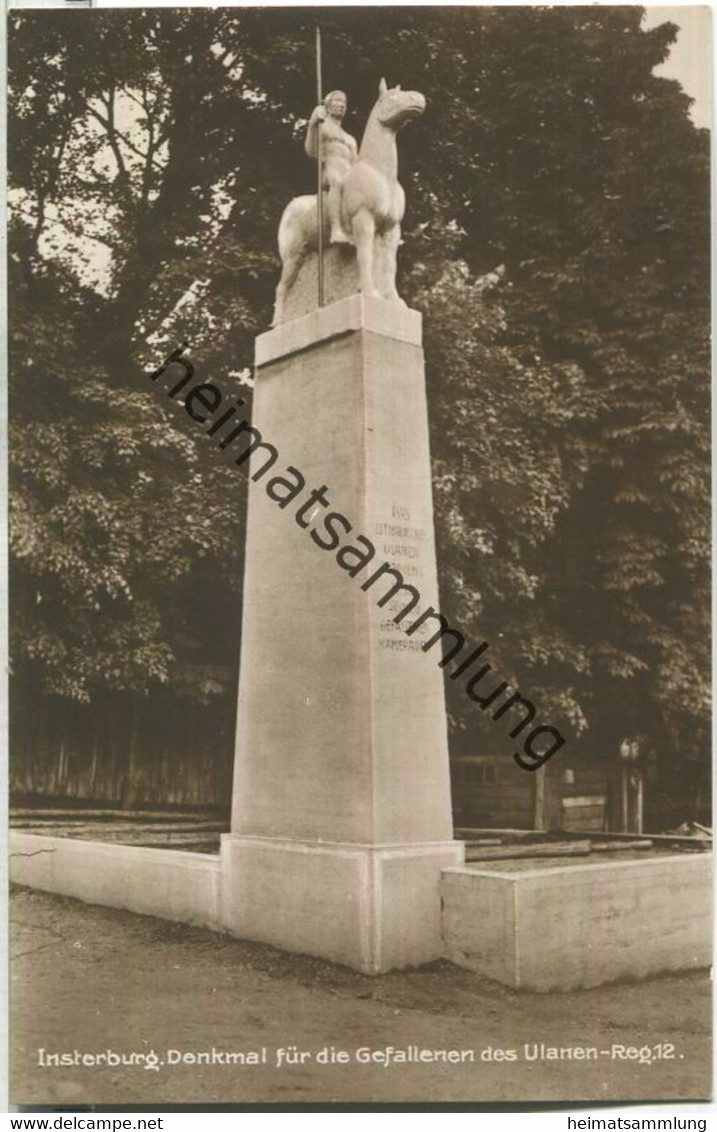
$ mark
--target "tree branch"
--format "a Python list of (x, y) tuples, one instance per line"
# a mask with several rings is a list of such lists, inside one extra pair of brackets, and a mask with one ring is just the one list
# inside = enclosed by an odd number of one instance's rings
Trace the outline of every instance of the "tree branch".
[(125, 86), (120, 86), (120, 90), (124, 93), (137, 105), (146, 112), (146, 105), (144, 105), (144, 100), (139, 99), (132, 93), (130, 89)]
[(118, 135), (114, 123), (114, 87), (112, 87), (106, 103), (100, 97), (99, 101), (107, 108), (107, 120), (94, 107), (88, 106), (89, 112), (101, 123), (107, 134), (108, 140), (118, 167), (118, 176), (119, 186), (129, 206), (133, 205), (130, 177), (118, 144)]
[(38, 203), (36, 221), (32, 233), (31, 240), (36, 253), (46, 217), (45, 211), (46, 205), (57, 186), (60, 177), (62, 160), (74, 123), (74, 116), (72, 112), (66, 119), (61, 135), (57, 150), (52, 157), (50, 172), (42, 184), (38, 178), (37, 193)]
[(143, 207), (147, 206), (151, 189), (151, 176), (155, 150), (155, 140), (154, 117), (149, 108), (146, 90), (143, 85), (142, 90), (142, 99), (145, 104), (145, 109), (147, 117), (148, 141), (148, 146), (145, 165), (143, 172), (142, 183), (142, 195)]
[[(119, 241), (112, 241), (106, 238), (96, 236), (75, 227), (67, 221), (61, 218), (47, 217), (44, 213), (44, 204), (43, 206), (43, 219), (44, 223), (53, 224), (61, 227), (72, 235), (82, 239), (87, 239), (101, 244), (113, 250), (116, 250), (122, 246)], [(14, 207), (16, 211), (26, 217), (37, 227), (37, 218), (36, 214), (19, 205)]]
[[(89, 112), (102, 124), (109, 136), (110, 132), (133, 152), (133, 153), (144, 161), (150, 155), (141, 150), (133, 143), (120, 131), (115, 127), (111, 126), (110, 122), (101, 115), (95, 109), (90, 107)], [(161, 171), (164, 167), (160, 162), (154, 161), (155, 165)], [(156, 152), (156, 144), (153, 148), (153, 153)], [(122, 167), (127, 171), (122, 163)]]

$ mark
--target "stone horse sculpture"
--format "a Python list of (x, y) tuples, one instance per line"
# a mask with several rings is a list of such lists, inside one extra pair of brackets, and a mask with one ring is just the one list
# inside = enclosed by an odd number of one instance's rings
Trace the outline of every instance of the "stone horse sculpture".
[[(359, 288), (362, 294), (402, 302), (396, 290), (396, 255), (400, 240), (400, 226), (405, 210), (405, 194), (398, 180), (397, 131), (409, 120), (423, 113), (426, 103), (423, 95), (415, 91), (402, 91), (399, 86), (389, 89), (382, 78), (379, 88), (379, 97), (369, 117), (356, 160), (351, 166), (343, 184), (341, 210), (343, 227), (356, 247), (359, 275)], [(279, 227), (278, 241), (283, 274), (277, 287), (273, 325), (283, 321), (286, 298), (307, 255), (318, 248), (317, 195), (305, 195), (293, 199), (285, 209)], [(386, 261), (379, 279), (375, 261), (375, 244), (377, 236), (381, 238)], [(328, 211), (324, 209), (324, 246), (329, 244)]]

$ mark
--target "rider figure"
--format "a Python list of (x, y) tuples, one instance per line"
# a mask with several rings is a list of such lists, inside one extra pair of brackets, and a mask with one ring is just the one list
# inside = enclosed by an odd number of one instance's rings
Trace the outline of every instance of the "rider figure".
[(352, 242), (343, 227), (341, 219), (341, 198), (342, 186), (350, 167), (357, 157), (357, 145), (355, 139), (342, 128), (341, 123), (347, 108), (347, 100), (344, 92), (336, 90), (329, 93), (314, 110), (310, 118), (305, 143), (306, 154), (318, 160), (318, 129), (321, 122), (321, 144), (323, 163), (323, 187), (327, 194), (327, 208), (330, 227), (330, 242), (335, 244)]

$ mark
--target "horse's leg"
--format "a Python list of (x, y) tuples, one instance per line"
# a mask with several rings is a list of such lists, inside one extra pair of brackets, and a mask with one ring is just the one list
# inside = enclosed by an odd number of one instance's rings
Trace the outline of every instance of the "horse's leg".
[(362, 293), (371, 297), (381, 297), (375, 285), (373, 275), (373, 265), (375, 226), (374, 218), (367, 208), (362, 208), (352, 217), (352, 230), (357, 250), (357, 257), (359, 272), (359, 288)]
[(283, 319), (284, 311), (284, 306), (288, 292), (295, 282), (304, 257), (305, 247), (303, 239), (301, 243), (295, 243), (291, 246), (285, 248), (282, 258), (282, 274), (276, 289), (274, 311), (271, 325), (275, 326)]
[(400, 225), (396, 224), (384, 235), (385, 259), (385, 279), (382, 293), (384, 298), (388, 300), (403, 302), (396, 288), (397, 258), (397, 251), (401, 241)]
[(282, 272), (275, 294), (275, 305), (271, 326), (277, 325), (284, 318), (284, 309), (287, 296), (296, 279), (308, 251), (316, 245), (316, 197), (300, 197), (293, 200), (285, 209), (280, 222), (278, 236), (278, 245), (282, 266)]
[(286, 296), (295, 281), (298, 274), (302, 258), (301, 251), (292, 249), (288, 254), (282, 265), (282, 275), (276, 289), (274, 311), (271, 325), (276, 326), (283, 318)]

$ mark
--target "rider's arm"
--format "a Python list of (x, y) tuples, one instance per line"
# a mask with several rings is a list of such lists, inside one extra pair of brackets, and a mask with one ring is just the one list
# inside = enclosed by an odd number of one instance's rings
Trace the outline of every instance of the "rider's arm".
[(318, 159), (318, 136), (319, 122), (326, 117), (324, 106), (317, 106), (313, 112), (309, 121), (305, 142), (305, 151), (310, 158)]
[(309, 157), (316, 159), (318, 156), (318, 129), (316, 123), (310, 123), (307, 132), (305, 142), (305, 151)]

